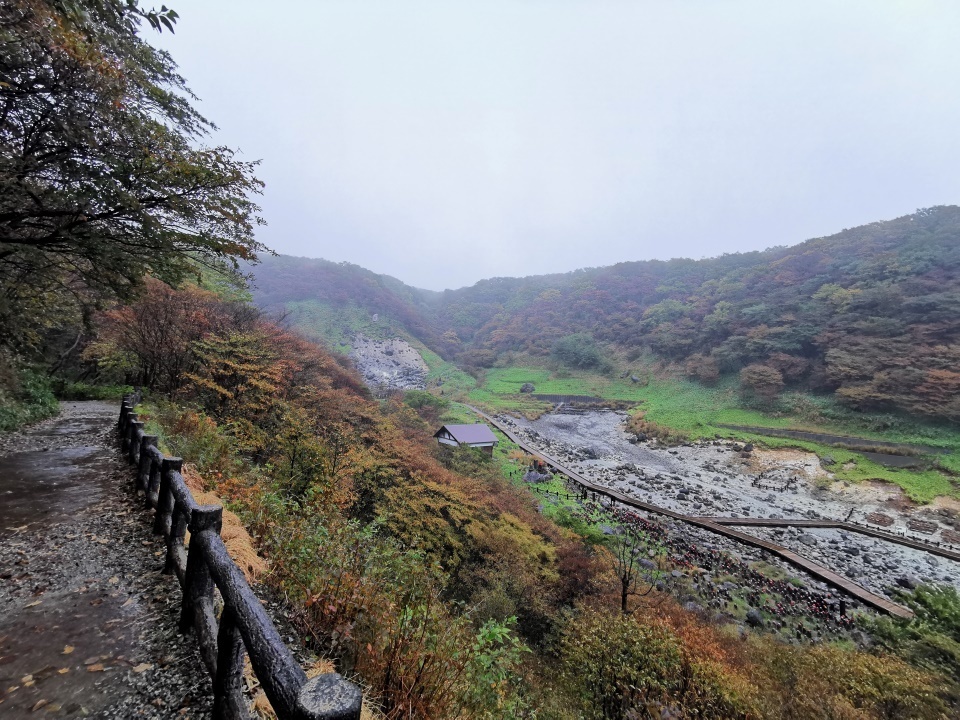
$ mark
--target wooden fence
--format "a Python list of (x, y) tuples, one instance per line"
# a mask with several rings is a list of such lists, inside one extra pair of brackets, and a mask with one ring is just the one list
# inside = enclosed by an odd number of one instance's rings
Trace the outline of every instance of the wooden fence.
[[(143, 492), (148, 506), (156, 509), (153, 531), (166, 539), (165, 573), (176, 573), (183, 591), (180, 625), (181, 632), (195, 632), (203, 660), (212, 678), (214, 697), (213, 717), (217, 720), (247, 720), (249, 715), (242, 691), (244, 655), (249, 655), (253, 669), (279, 720), (359, 720), (362, 701), (361, 690), (334, 672), (308, 679), (227, 551), (220, 534), (223, 513), (220, 506), (198, 506), (180, 473), (182, 459), (164, 456), (157, 448), (157, 437), (143, 433), (143, 424), (132, 410), (141, 399), (138, 393), (123, 399), (118, 427), (122, 448), (136, 466), (136, 488)], [(190, 532), (189, 548), (184, 547), (186, 531)]]

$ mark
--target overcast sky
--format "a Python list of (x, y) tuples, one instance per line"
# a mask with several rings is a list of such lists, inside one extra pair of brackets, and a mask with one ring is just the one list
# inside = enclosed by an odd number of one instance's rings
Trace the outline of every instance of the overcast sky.
[(246, 159), (262, 159), (259, 177), (266, 182), (261, 240), (280, 253), (349, 261), (427, 289), (456, 288), (490, 276), (542, 274), (651, 258), (701, 257), (788, 244), (934, 205), (960, 203), (960, 3), (956, 0), (674, 0), (607, 2), (601, 0), (345, 1), (173, 0), (181, 16), (175, 36), (144, 34), (171, 51), (207, 116), (221, 127), (214, 140), (239, 148)]

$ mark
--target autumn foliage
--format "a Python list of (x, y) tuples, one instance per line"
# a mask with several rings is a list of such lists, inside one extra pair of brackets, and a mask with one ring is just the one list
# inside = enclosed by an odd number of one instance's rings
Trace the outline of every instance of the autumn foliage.
[[(101, 361), (124, 368), (131, 378), (157, 377), (167, 394), (155, 398), (153, 415), (168, 448), (196, 464), (201, 477), (238, 513), (271, 568), (264, 581), (285, 598), (306, 644), (362, 683), (386, 718), (554, 718), (839, 718), (946, 717), (949, 709), (938, 675), (890, 656), (832, 647), (785, 646), (772, 640), (743, 640), (688, 613), (654, 589), (649, 603), (632, 598), (625, 614), (613, 555), (539, 514), (530, 493), (509, 483), (492, 460), (467, 448), (441, 451), (432, 439), (435, 405), (422, 399), (373, 401), (356, 375), (344, 362), (250, 311), (193, 288), (177, 290), (150, 283), (140, 303), (103, 314), (97, 347)], [(148, 337), (170, 338), (176, 358), (150, 352)], [(167, 325), (162, 329), (143, 326), (159, 318)]]

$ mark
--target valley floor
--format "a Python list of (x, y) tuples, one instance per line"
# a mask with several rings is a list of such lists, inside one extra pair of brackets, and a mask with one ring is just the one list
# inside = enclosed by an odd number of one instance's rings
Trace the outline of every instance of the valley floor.
[[(957, 511), (950, 500), (919, 507), (906, 499), (898, 487), (882, 483), (836, 483), (812, 453), (792, 450), (756, 450), (748, 454), (737, 451), (738, 443), (702, 441), (668, 449), (648, 443), (631, 444), (623, 425), (625, 414), (607, 411), (577, 415), (549, 414), (534, 421), (502, 417), (535, 446), (553, 454), (592, 481), (665, 508), (692, 515), (711, 516), (849, 520), (887, 526), (886, 529), (929, 540), (957, 543)], [(749, 528), (749, 533), (772, 540), (830, 568), (875, 593), (888, 597), (897, 583), (927, 582), (960, 586), (960, 563), (882, 540), (840, 530), (785, 528)]]

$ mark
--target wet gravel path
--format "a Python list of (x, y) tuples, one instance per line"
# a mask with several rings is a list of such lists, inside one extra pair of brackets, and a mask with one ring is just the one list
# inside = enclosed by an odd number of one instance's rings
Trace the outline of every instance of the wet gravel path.
[(0, 436), (0, 716), (6, 720), (45, 717), (148, 718), (201, 718), (210, 716), (210, 688), (194, 642), (177, 634), (180, 589), (174, 577), (161, 575), (163, 543), (151, 534), (151, 517), (133, 491), (131, 469), (116, 450), (114, 431), (116, 404), (93, 402), (66, 402), (59, 416), (24, 431)]

